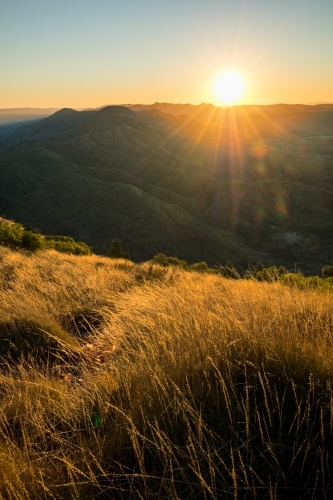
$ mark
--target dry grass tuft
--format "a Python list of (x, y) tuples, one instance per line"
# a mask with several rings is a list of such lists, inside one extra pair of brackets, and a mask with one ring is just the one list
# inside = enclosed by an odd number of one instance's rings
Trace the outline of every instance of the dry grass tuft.
[(0, 499), (133, 499), (306, 498), (329, 498), (332, 485), (333, 379), (333, 318), (331, 293), (295, 289), (276, 284), (226, 280), (218, 276), (186, 272), (181, 270), (93, 256), (81, 257), (62, 255), (51, 251), (28, 255), (0, 248), (1, 359), (0, 384)]

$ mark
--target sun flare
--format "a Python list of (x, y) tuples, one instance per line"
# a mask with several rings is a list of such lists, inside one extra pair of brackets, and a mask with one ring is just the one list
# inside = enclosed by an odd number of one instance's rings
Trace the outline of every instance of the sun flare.
[(237, 73), (233, 71), (226, 71), (218, 76), (214, 83), (214, 93), (219, 103), (226, 105), (230, 105), (237, 104), (241, 98), (244, 92), (245, 86), (243, 78)]

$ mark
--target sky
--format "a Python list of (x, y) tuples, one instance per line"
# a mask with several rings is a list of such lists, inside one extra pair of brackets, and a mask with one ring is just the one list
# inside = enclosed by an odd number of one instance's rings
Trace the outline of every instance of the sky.
[(232, 70), (241, 75), (246, 86), (240, 104), (304, 103), (333, 102), (333, 0), (55, 0), (0, 0), (0, 108), (27, 107), (86, 108), (112, 104), (168, 102), (198, 104), (203, 102), (219, 104), (213, 90), (216, 78), (226, 70)]

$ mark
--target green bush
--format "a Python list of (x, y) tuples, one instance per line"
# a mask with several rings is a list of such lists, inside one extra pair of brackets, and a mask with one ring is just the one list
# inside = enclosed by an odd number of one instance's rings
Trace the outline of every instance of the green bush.
[(111, 246), (107, 254), (108, 257), (113, 258), (117, 258), (130, 259), (130, 255), (129, 252), (127, 252), (123, 251), (122, 246), (122, 241), (118, 239), (113, 239), (111, 245)]
[(81, 242), (65, 242), (58, 241), (54, 242), (54, 249), (58, 251), (63, 253), (67, 253), (77, 255), (89, 255), (93, 254), (91, 248), (87, 245)]
[(43, 236), (37, 233), (34, 233), (30, 231), (24, 231), (22, 237), (22, 247), (27, 249), (31, 251), (35, 251), (40, 250), (45, 248), (45, 240)]
[(202, 261), (194, 264), (189, 267), (190, 270), (193, 271), (204, 273), (213, 274), (217, 274), (218, 272), (216, 269), (210, 268), (206, 262)]
[(158, 253), (153, 257), (152, 262), (160, 265), (165, 267), (170, 266), (176, 266), (180, 267), (184, 269), (188, 269), (188, 264), (185, 260), (181, 260), (176, 257), (168, 256), (162, 253)]
[(50, 249), (54, 249), (62, 253), (65, 253), (77, 255), (92, 255), (92, 249), (87, 245), (83, 242), (76, 242), (73, 238), (66, 236), (45, 236), (46, 248)]
[(203, 261), (199, 262), (189, 265), (187, 261), (180, 259), (176, 257), (168, 256), (162, 253), (159, 253), (155, 255), (151, 261), (152, 263), (157, 264), (164, 267), (173, 266), (179, 267), (185, 270), (187, 270), (205, 273), (216, 274), (217, 272), (215, 269), (209, 268), (208, 264)]
[(209, 269), (208, 264), (205, 262), (204, 261), (196, 263), (191, 266), (190, 267), (191, 270), (202, 272), (207, 272)]
[(0, 222), (0, 244), (8, 246), (21, 246), (22, 240), (22, 234), (23, 230), (21, 225), (17, 224), (12, 224)]
[(274, 266), (268, 268), (264, 268), (262, 271), (258, 271), (255, 276), (258, 281), (265, 281), (269, 282), (278, 280), (280, 275), (279, 272), (278, 268)]
[(289, 272), (281, 265), (278, 269), (275, 265), (267, 268), (264, 268), (260, 262), (253, 268), (248, 270), (245, 276), (246, 280), (250, 278), (259, 281), (264, 282), (262, 281), (269, 282), (278, 281), (282, 277)]

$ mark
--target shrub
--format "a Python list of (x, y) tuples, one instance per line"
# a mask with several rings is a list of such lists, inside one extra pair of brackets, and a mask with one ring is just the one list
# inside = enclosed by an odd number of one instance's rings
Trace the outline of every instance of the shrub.
[(61, 253), (65, 253), (77, 255), (92, 255), (92, 249), (87, 245), (83, 242), (77, 242), (72, 238), (68, 236), (45, 236), (46, 248), (50, 249), (54, 249)]
[(22, 247), (27, 249), (31, 251), (36, 251), (45, 248), (45, 241), (42, 235), (28, 231), (24, 231), (22, 237)]
[(107, 254), (108, 257), (113, 258), (117, 258), (130, 259), (130, 255), (129, 252), (127, 252), (123, 251), (122, 246), (122, 241), (118, 239), (113, 239), (111, 245), (111, 246)]
[(202, 261), (194, 264), (189, 268), (192, 270), (202, 272), (207, 272), (209, 269), (208, 264), (206, 262)]
[(0, 244), (11, 246), (21, 246), (22, 234), (22, 227), (18, 224), (12, 224), (0, 222)]
[(256, 274), (255, 278), (259, 281), (265, 281), (269, 282), (273, 281), (277, 281), (280, 275), (279, 270), (274, 266), (268, 268), (264, 268), (262, 271), (258, 271)]
[(248, 270), (245, 276), (246, 280), (250, 278), (259, 281), (264, 282), (262, 281), (269, 282), (278, 281), (282, 277), (289, 272), (281, 265), (278, 269), (275, 265), (267, 268), (264, 268), (260, 262), (253, 268)]
[(54, 249), (58, 251), (63, 253), (67, 253), (77, 255), (90, 255), (92, 254), (92, 250), (89, 246), (84, 243), (80, 242), (66, 242), (56, 241), (54, 244)]
[(168, 256), (162, 253), (158, 253), (153, 257), (152, 262), (160, 265), (165, 267), (170, 266), (176, 266), (180, 267), (184, 269), (188, 269), (188, 264), (185, 260), (181, 260), (176, 257)]
[(218, 273), (222, 275), (224, 277), (229, 278), (236, 279), (240, 278), (240, 276), (234, 267), (231, 261), (229, 260), (228, 260), (225, 266), (219, 266), (219, 268)]

